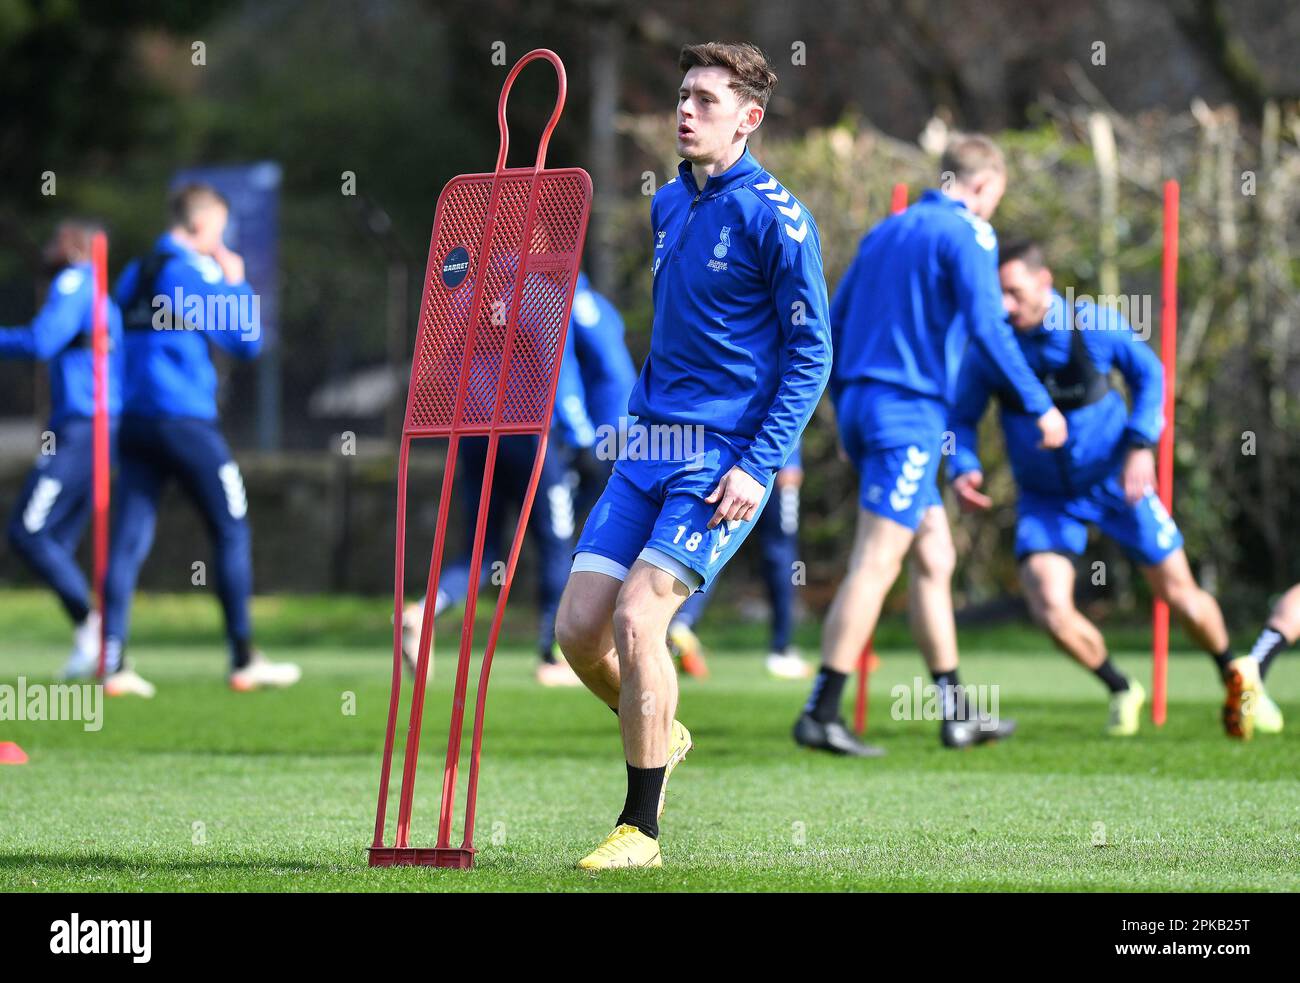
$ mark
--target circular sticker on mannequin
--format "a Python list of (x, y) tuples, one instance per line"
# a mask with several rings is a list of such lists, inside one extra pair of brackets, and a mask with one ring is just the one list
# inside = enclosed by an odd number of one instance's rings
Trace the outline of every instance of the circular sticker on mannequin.
[(446, 286), (450, 289), (455, 289), (464, 281), (468, 273), (470, 264), (470, 256), (468, 250), (462, 246), (457, 246), (447, 253), (442, 263), (442, 278)]

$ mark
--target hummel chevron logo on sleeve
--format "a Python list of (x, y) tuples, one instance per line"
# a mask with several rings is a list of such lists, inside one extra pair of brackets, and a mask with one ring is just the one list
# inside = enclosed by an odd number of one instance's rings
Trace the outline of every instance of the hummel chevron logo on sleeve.
[[(767, 181), (752, 185), (756, 191), (771, 192), (764, 195), (770, 200), (778, 203), (777, 210), (792, 221), (798, 221), (802, 212), (800, 205), (796, 202), (792, 205), (785, 206), (786, 202), (790, 201), (790, 193), (779, 186), (775, 178), (769, 176)], [(807, 234), (807, 221), (802, 221), (797, 228), (788, 222), (784, 226), (786, 232), (795, 242), (802, 243)]]

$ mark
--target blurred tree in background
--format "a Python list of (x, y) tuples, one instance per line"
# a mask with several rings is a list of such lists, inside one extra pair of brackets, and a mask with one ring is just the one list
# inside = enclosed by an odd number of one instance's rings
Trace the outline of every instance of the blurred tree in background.
[[(635, 4), (618, 0), (357, 0), (91, 3), (72, 0), (0, 0), (0, 178), (0, 323), (31, 316), (38, 244), (59, 215), (94, 212), (111, 223), (113, 273), (161, 231), (166, 180), (181, 166), (272, 159), (283, 165), (281, 276), (283, 428), (287, 448), (319, 451), (340, 428), (379, 439), (392, 430), (392, 410), (329, 416), (312, 397), (369, 373), (401, 393), (437, 192), (452, 174), (490, 168), (497, 144), (495, 105), (506, 70), (531, 46), (558, 50), (569, 70), (569, 103), (547, 159), (554, 165), (581, 163), (593, 173), (597, 194), (586, 265), (623, 312), (638, 362), (648, 347), (648, 195), (674, 171), (671, 117), (680, 44), (705, 38), (752, 38), (769, 52), (781, 79), (755, 149), (819, 218), (832, 290), (863, 231), (887, 212), (890, 184), (906, 180), (914, 195), (931, 182), (942, 135), (954, 127), (994, 131), (1011, 152), (1012, 182), (996, 225), (1044, 239), (1061, 287), (1148, 297), (1157, 339), (1161, 181), (1172, 175), (1183, 181), (1177, 514), (1203, 576), (1259, 607), (1259, 593), (1300, 577), (1292, 547), (1299, 495), (1296, 296), (1300, 219), (1296, 100), (1300, 92), (1300, 5), (1280, 0), (1228, 4), (1217, 0), (1113, 0), (1100, 8), (1038, 0), (902, 0)], [(815, 583), (836, 577), (853, 513), (853, 476), (836, 459), (828, 405), (806, 435), (806, 553)], [(987, 600), (1015, 582), (1008, 551), (1013, 489), (995, 451), (989, 473), (1001, 507), (987, 523), (959, 522), (966, 600)], [(555, 94), (545, 67), (532, 66), (511, 99), (512, 163), (528, 161)], [(228, 365), (222, 407), (235, 445), (249, 443), (258, 411), (252, 368)], [(29, 416), (42, 398), (31, 367), (0, 363), (0, 417)], [(57, 174), (58, 195), (41, 195), (44, 172)], [(1109, 593), (1135, 603), (1137, 584)], [(344, 194), (344, 172), (355, 174), (356, 195)]]

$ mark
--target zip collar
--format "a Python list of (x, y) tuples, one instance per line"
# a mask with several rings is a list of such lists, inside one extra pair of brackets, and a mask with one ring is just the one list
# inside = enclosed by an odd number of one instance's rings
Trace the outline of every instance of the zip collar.
[(693, 195), (712, 198), (738, 187), (750, 178), (763, 170), (751, 153), (747, 146), (740, 158), (721, 174), (709, 177), (701, 191), (696, 183), (691, 162), (683, 159), (679, 164), (678, 173), (684, 185)]

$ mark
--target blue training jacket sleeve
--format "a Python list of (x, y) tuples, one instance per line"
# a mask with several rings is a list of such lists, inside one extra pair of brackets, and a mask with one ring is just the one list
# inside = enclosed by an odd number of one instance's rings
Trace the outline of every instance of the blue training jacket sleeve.
[[(236, 358), (253, 359), (260, 355), (262, 344), (260, 312), (254, 301), (255, 295), (250, 283), (229, 284), (223, 280), (208, 281), (199, 270), (187, 263), (172, 262), (167, 268), (169, 275), (168, 290), (178, 287), (186, 298), (201, 297), (206, 304), (200, 328), (210, 340)], [(209, 323), (206, 314), (209, 309), (217, 314), (216, 323)]]
[(1093, 307), (1091, 312), (1103, 322), (1097, 330), (1087, 330), (1084, 335), (1085, 343), (1105, 345), (1103, 370), (1113, 366), (1120, 371), (1129, 390), (1131, 406), (1125, 429), (1125, 438), (1153, 444), (1158, 441), (1164, 427), (1164, 369), (1160, 360), (1149, 346), (1138, 337), (1123, 314), (1116, 310)]
[(1005, 316), (997, 275), (995, 251), (982, 247), (976, 236), (951, 239), (949, 256), (955, 280), (957, 302), (963, 313), (971, 337), (988, 357), (989, 364), (1018, 394), (1026, 411), (1037, 418), (1052, 407), (1052, 401), (1045, 387), (1032, 372)]
[(88, 277), (81, 269), (69, 268), (62, 271), (51, 284), (44, 303), (32, 322), (26, 326), (0, 329), (0, 357), (23, 358), (45, 361), (62, 351), (81, 331), (87, 304)]
[[(850, 288), (860, 249), (842, 277), (831, 302), (830, 311), (830, 332), (832, 351), (841, 351), (849, 305)], [(844, 380), (838, 376), (833, 365), (829, 385), (832, 404), (837, 403), (844, 386)]]
[(576, 351), (575, 325), (571, 316), (569, 328), (566, 334), (565, 347), (559, 368), (553, 418), (559, 437), (564, 444), (572, 448), (590, 448), (595, 442), (595, 428), (586, 408), (586, 398)]
[(809, 215), (809, 236), (799, 243), (784, 231), (784, 223), (774, 220), (767, 224), (762, 245), (773, 302), (782, 333), (782, 359), (784, 372), (771, 409), (738, 465), (765, 486), (793, 452), (830, 378), (832, 347), (828, 302), (818, 232)]
[(948, 477), (950, 481), (964, 473), (983, 470), (978, 455), (978, 426), (987, 406), (992, 390), (984, 355), (977, 351), (967, 356), (963, 363), (958, 380), (957, 393), (949, 417), (949, 424), (954, 436), (954, 453), (948, 468)]

